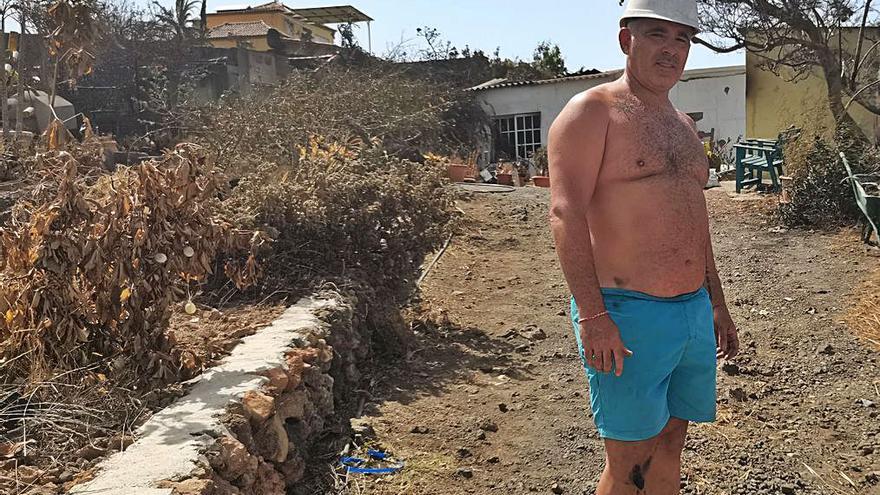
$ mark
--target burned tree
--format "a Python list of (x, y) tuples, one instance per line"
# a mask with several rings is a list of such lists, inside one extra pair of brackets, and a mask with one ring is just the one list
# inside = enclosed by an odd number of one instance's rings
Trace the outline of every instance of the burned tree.
[(3, 45), (0, 49), (0, 67), (4, 67), (0, 75), (0, 106), (0, 119), (2, 119), (2, 137), (4, 144), (8, 141), (9, 136), (8, 121), (9, 119), (8, 110), (9, 71), (5, 70), (9, 59), (7, 52), (7, 46), (6, 21), (9, 16), (14, 5), (13, 0), (2, 0), (0, 3), (0, 32), (2, 32)]
[(175, 0), (175, 8), (169, 8), (156, 1), (153, 2), (157, 22), (164, 30), (164, 37), (170, 44), (170, 50), (167, 54), (166, 67), (168, 104), (171, 109), (175, 109), (178, 105), (182, 81), (183, 67), (190, 56), (190, 52), (203, 33), (202, 29), (194, 27), (192, 13), (198, 4), (197, 0)]
[(811, 0), (793, 1), (771, 0), (700, 0), (701, 17), (706, 34), (694, 40), (718, 52), (730, 52), (744, 48), (760, 58), (762, 67), (789, 81), (800, 81), (812, 74), (820, 75), (826, 83), (828, 107), (835, 120), (837, 129), (850, 128), (860, 139), (865, 137), (847, 110), (855, 102), (870, 112), (880, 115), (878, 69), (880, 65), (880, 30), (877, 26), (878, 16), (872, 8), (872, 0)]

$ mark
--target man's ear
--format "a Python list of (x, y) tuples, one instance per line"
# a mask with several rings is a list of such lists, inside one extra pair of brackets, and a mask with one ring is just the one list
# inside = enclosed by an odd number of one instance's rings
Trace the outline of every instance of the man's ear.
[(627, 27), (622, 27), (619, 32), (619, 41), (620, 47), (622, 51), (625, 55), (629, 55), (630, 49), (632, 42), (632, 34), (631, 30)]

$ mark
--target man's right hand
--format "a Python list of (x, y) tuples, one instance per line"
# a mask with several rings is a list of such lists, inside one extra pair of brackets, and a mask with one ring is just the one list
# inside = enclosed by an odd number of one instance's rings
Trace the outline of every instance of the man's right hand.
[(581, 340), (588, 366), (602, 373), (608, 373), (614, 370), (616, 376), (622, 376), (625, 358), (633, 355), (632, 351), (625, 347), (620, 337), (619, 329), (609, 316), (606, 315), (591, 321), (582, 323), (580, 327)]

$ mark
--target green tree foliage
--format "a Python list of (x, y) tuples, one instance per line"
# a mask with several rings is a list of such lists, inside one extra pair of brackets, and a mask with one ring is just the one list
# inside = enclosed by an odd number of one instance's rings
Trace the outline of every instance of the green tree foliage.
[(533, 55), (533, 60), (531, 65), (537, 70), (543, 73), (550, 74), (556, 77), (566, 76), (568, 72), (560, 47), (556, 44), (552, 44), (548, 41), (542, 41), (536, 48)]
[[(467, 45), (460, 49), (450, 41), (443, 38), (442, 33), (436, 28), (425, 26), (417, 29), (417, 37), (424, 46), (416, 51), (418, 61), (433, 61), (463, 58), (483, 58), (488, 62), (492, 78), (504, 78), (512, 80), (524, 80), (547, 79), (569, 75), (561, 49), (558, 45), (547, 41), (540, 42), (534, 50), (531, 61), (515, 58), (501, 57), (501, 47), (496, 48), (491, 57), (487, 56), (483, 50), (473, 49)], [(403, 44), (394, 49), (388, 57), (396, 61), (408, 61), (411, 48)]]

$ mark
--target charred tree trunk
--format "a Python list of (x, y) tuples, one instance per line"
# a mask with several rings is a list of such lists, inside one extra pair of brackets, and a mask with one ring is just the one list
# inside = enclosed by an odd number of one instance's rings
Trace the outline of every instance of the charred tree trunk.
[[(2, 77), (0, 77), (0, 120), (2, 120), (2, 138), (4, 147), (9, 143), (9, 130), (8, 123), (9, 119), (8, 94), (8, 72), (6, 71), (7, 57), (6, 45), (4, 42), (4, 46), (0, 47), (0, 67), (2, 67)], [(2, 35), (1, 39), (5, 41), (6, 37), (5, 28), (5, 13), (1, 22), (0, 20), (0, 30), (2, 30)]]
[(835, 132), (837, 136), (846, 136), (852, 145), (863, 147), (871, 143), (869, 138), (854, 119), (844, 103), (845, 90), (845, 83), (838, 64), (831, 60), (826, 59), (821, 66), (823, 75), (826, 82), (829, 109), (835, 120)]

